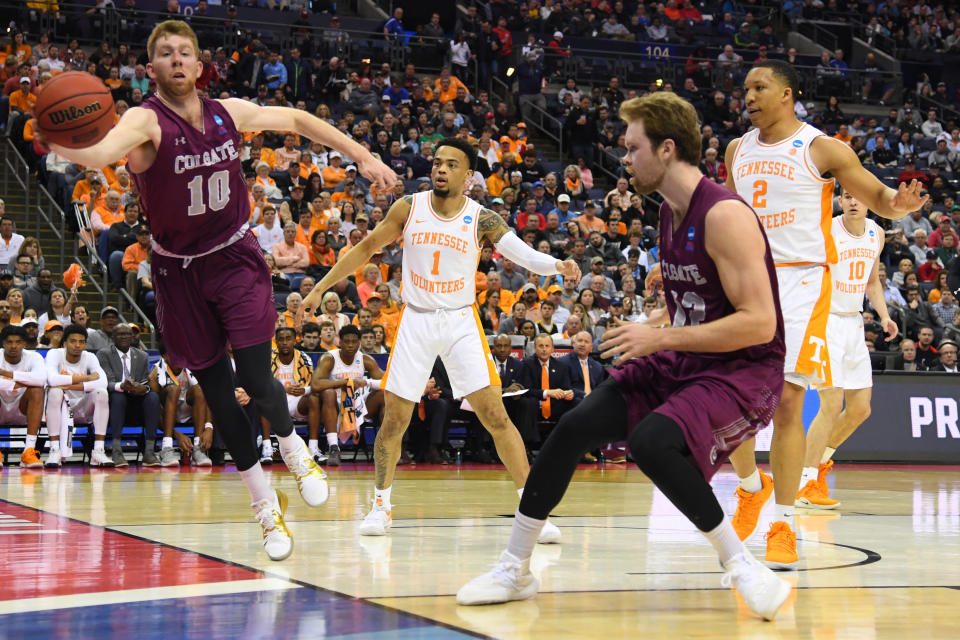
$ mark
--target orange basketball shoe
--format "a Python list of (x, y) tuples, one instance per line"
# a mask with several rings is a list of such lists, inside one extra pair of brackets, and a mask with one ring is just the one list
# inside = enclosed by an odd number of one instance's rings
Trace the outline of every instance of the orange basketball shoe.
[(739, 486), (736, 490), (738, 505), (732, 520), (732, 525), (741, 541), (744, 541), (751, 537), (756, 530), (761, 512), (768, 502), (772, 499), (774, 487), (772, 477), (766, 474), (761, 470), (760, 472), (762, 487), (758, 493), (749, 493)]
[(26, 468), (43, 468), (44, 465), (40, 458), (37, 450), (31, 447), (24, 450), (21, 455), (20, 462), (21, 467)]
[(827, 463), (819, 465), (817, 483), (824, 495), (829, 495), (829, 490), (826, 478), (827, 475), (833, 472), (834, 461), (830, 459)]
[(839, 501), (831, 498), (824, 492), (817, 480), (810, 480), (798, 493), (795, 502), (795, 506), (800, 508), (817, 509), (834, 509), (838, 507), (840, 503)]
[(777, 521), (772, 523), (766, 535), (767, 547), (765, 558), (766, 563), (771, 567), (791, 570), (796, 569), (799, 561), (796, 545), (796, 535), (787, 523), (782, 521)]

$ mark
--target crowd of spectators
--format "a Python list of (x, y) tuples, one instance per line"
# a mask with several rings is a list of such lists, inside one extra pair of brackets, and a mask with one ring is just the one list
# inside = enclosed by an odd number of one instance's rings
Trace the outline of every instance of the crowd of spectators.
[[(610, 322), (640, 322), (665, 301), (643, 287), (647, 269), (658, 260), (657, 205), (633, 192), (623, 177), (607, 192), (594, 182), (592, 162), (608, 162), (612, 172), (623, 153), (623, 126), (616, 113), (622, 100), (654, 91), (675, 91), (695, 105), (702, 120), (703, 173), (717, 182), (725, 182), (724, 147), (749, 128), (740, 81), (749, 67), (730, 44), (707, 67), (728, 65), (730, 81), (726, 90), (714, 88), (702, 62), (691, 56), (682, 89), (665, 82), (625, 91), (618, 76), (607, 78), (605, 85), (581, 89), (574, 78), (567, 78), (554, 106), (566, 124), (575, 160), (565, 165), (545, 160), (524, 124), (523, 90), (518, 109), (466, 84), (456, 62), (434, 75), (422, 73), (414, 63), (399, 69), (364, 62), (353, 68), (318, 48), (305, 58), (305, 46), (282, 52), (253, 38), (234, 51), (218, 46), (202, 50), (203, 71), (197, 91), (209, 97), (238, 96), (263, 105), (281, 105), (312, 112), (378, 154), (400, 177), (394, 191), (382, 192), (359, 175), (353, 159), (287, 132), (245, 132), (241, 158), (249, 189), (250, 223), (271, 270), (281, 328), (293, 328), (297, 349), (313, 354), (338, 347), (338, 332), (346, 323), (359, 327), (363, 353), (385, 356), (391, 352), (399, 318), (402, 245), (393, 243), (327, 293), (315, 316), (298, 321), (299, 304), (331, 266), (382, 221), (396, 198), (430, 188), (433, 143), (446, 136), (465, 137), (478, 152), (478, 169), (467, 184), (468, 195), (502, 216), (524, 241), (541, 252), (576, 261), (584, 274), (579, 280), (530, 274), (486, 246), (475, 273), (481, 322), (492, 342), (500, 334), (527, 359), (557, 347), (590, 354)], [(921, 355), (960, 333), (954, 292), (960, 284), (956, 233), (960, 218), (954, 175), (960, 165), (960, 128), (934, 111), (921, 115), (910, 97), (882, 118), (862, 117), (833, 98), (822, 111), (798, 106), (798, 117), (851, 145), (869, 168), (891, 184), (916, 177), (929, 186), (931, 202), (896, 225), (882, 220), (889, 238), (881, 260), (892, 279), (885, 284), (892, 315)], [(102, 78), (114, 95), (118, 117), (154, 91), (143, 69), (143, 52), (103, 43), (90, 56), (74, 41), (63, 46), (14, 34), (2, 72), (9, 113), (6, 131), (36, 169), (39, 181), (67, 207), (78, 202), (90, 215), (90, 238), (108, 267), (112, 285), (129, 289), (149, 315), (153, 313), (148, 222), (138, 204), (135, 186), (123, 165), (79, 167), (34, 143), (31, 111), (36, 92), (53, 75), (67, 69), (88, 70)], [(39, 282), (43, 269), (39, 246), (17, 238), (9, 217), (0, 219), (0, 260), (12, 271), (0, 273), (0, 326), (7, 300), (12, 322), (30, 316), (30, 269)], [(62, 292), (32, 311), (83, 324), (86, 312)], [(569, 1), (537, 7), (542, 28), (584, 5)], [(879, 352), (899, 352), (899, 341), (887, 345), (868, 320), (865, 336)], [(566, 379), (548, 381), (561, 392), (556, 407), (579, 398)], [(518, 20), (512, 4), (494, 4), (498, 22)], [(530, 389), (542, 382), (522, 367), (512, 380)], [(522, 64), (537, 67), (543, 55), (532, 39)], [(595, 9), (615, 18), (621, 3), (599, 2)], [(482, 34), (491, 23), (471, 10), (467, 22), (476, 19)], [(670, 2), (663, 11), (685, 11), (690, 5)], [(17, 286), (4, 287), (8, 279), (26, 285), (18, 301)], [(383, 31), (389, 40), (396, 24)]]

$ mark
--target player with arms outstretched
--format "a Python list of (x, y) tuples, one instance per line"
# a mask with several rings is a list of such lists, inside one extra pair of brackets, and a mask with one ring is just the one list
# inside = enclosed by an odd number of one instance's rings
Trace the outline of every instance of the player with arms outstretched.
[(805, 391), (812, 382), (832, 386), (829, 349), (826, 334), (831, 295), (830, 269), (837, 261), (836, 247), (830, 232), (834, 179), (879, 216), (895, 220), (921, 207), (927, 198), (920, 195), (921, 185), (915, 180), (897, 190), (886, 187), (863, 167), (851, 147), (798, 120), (793, 112), (800, 86), (797, 71), (787, 62), (771, 60), (755, 65), (745, 79), (747, 111), (755, 128), (739, 139), (730, 142), (726, 150), (727, 186), (741, 196), (755, 211), (765, 229), (776, 266), (786, 345), (784, 372), (786, 383), (775, 415), (771, 451), (772, 478), (757, 469), (752, 438), (729, 457), (740, 479), (734, 527), (743, 541), (754, 533), (763, 507), (775, 493), (776, 511), (767, 538), (766, 562), (781, 568), (796, 568), (798, 561), (793, 507), (799, 490), (805, 450), (802, 411)]
[(796, 507), (819, 509), (835, 509), (841, 504), (830, 496), (825, 476), (833, 469), (832, 454), (869, 416), (872, 391), (872, 369), (870, 355), (864, 340), (864, 328), (861, 312), (865, 295), (877, 313), (879, 320), (889, 339), (896, 337), (899, 326), (890, 318), (878, 272), (879, 257), (884, 246), (884, 230), (875, 222), (867, 218), (867, 207), (844, 188), (839, 199), (843, 214), (832, 219), (831, 233), (837, 249), (838, 263), (831, 267), (831, 306), (827, 329), (827, 342), (831, 361), (832, 387), (818, 387), (820, 408), (807, 433), (805, 458), (800, 490), (796, 500)]
[(287, 497), (270, 487), (249, 434), (248, 419), (235, 398), (231, 365), (226, 352), (227, 341), (232, 345), (239, 381), (278, 435), (283, 459), (296, 477), (302, 498), (311, 506), (322, 504), (329, 495), (324, 474), (310, 457), (305, 443), (294, 431), (282, 385), (271, 375), (270, 352), (276, 317), (270, 274), (257, 240), (247, 227), (250, 211), (240, 157), (243, 131), (291, 131), (357, 158), (361, 172), (389, 191), (396, 175), (363, 148), (320, 119), (292, 108), (263, 107), (238, 99), (215, 100), (199, 97), (194, 84), (202, 69), (196, 35), (184, 21), (172, 20), (157, 24), (147, 41), (148, 74), (157, 84), (157, 95), (144, 100), (142, 107), (129, 109), (103, 140), (83, 150), (50, 145), (58, 154), (82, 165), (102, 166), (127, 156), (128, 167), (137, 185), (143, 209), (150, 221), (154, 251), (150, 269), (156, 293), (158, 324), (172, 365), (190, 368), (199, 382), (217, 427), (252, 497), (255, 514), (262, 527), (264, 547), (271, 560), (283, 560), (292, 552), (293, 540), (283, 518)]
[[(522, 439), (507, 414), (501, 398), (500, 382), (475, 305), (475, 272), (482, 244), (492, 241), (501, 254), (535, 273), (577, 277), (580, 271), (573, 261), (561, 262), (524, 244), (497, 214), (463, 195), (464, 185), (476, 166), (476, 152), (466, 140), (447, 137), (436, 144), (431, 177), (434, 189), (396, 200), (385, 219), (332, 268), (300, 306), (306, 313), (319, 307), (324, 292), (343, 278), (361, 268), (375, 251), (403, 237), (402, 289), (404, 304), (393, 349), (381, 386), (385, 392), (385, 414), (374, 445), (376, 471), (374, 505), (359, 528), (362, 535), (385, 535), (391, 524), (391, 490), (402, 439), (414, 407), (424, 392), (435, 360), (439, 356), (448, 372), (454, 397), (465, 397), (493, 438), (499, 455), (521, 492), (529, 470)], [(550, 523), (543, 535), (542, 542), (559, 542), (560, 531)]]

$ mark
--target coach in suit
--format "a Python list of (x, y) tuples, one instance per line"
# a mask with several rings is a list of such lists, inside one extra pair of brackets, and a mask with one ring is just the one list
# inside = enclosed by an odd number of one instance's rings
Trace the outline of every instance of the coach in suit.
[[(153, 456), (153, 447), (159, 422), (160, 402), (158, 394), (149, 389), (148, 382), (149, 367), (147, 353), (131, 347), (134, 333), (128, 324), (119, 324), (112, 330), (113, 345), (97, 351), (97, 357), (107, 376), (110, 407), (109, 423), (113, 445), (112, 457), (116, 466), (127, 466), (121, 449), (122, 431), (125, 422), (131, 422), (142, 415), (145, 439), (149, 455)], [(139, 408), (140, 414), (135, 413)]]
[[(501, 333), (494, 339), (493, 350), (494, 362), (501, 380), (501, 387), (503, 392), (513, 392), (527, 389), (525, 369), (522, 361), (511, 356), (512, 347), (510, 338), (506, 333)], [(536, 428), (536, 416), (539, 405), (538, 400), (524, 395), (518, 395), (503, 398), (504, 405), (511, 420), (517, 428), (528, 447), (540, 441), (539, 433)]]
[(427, 387), (412, 417), (411, 426), (422, 425), (426, 427), (429, 437), (428, 447), (425, 453), (419, 452), (417, 457), (429, 464), (448, 464), (450, 461), (446, 451), (441, 447), (447, 439), (449, 422), (458, 406), (453, 399), (453, 394), (449, 377), (439, 356), (435, 361)]
[(527, 391), (525, 396), (540, 401), (539, 414), (542, 420), (557, 420), (573, 407), (574, 394), (568, 366), (551, 356), (554, 352), (553, 335), (542, 333), (536, 336), (534, 344), (536, 353), (523, 361), (525, 369)]
[(590, 357), (593, 345), (592, 338), (588, 332), (582, 331), (574, 335), (572, 342), (573, 351), (559, 360), (568, 367), (571, 382), (574, 394), (574, 405), (578, 403), (604, 380), (606, 376), (605, 370), (600, 363)]

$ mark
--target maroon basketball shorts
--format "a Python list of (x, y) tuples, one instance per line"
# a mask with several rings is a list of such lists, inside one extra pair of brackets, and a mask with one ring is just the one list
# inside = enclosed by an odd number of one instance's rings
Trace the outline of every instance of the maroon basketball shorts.
[(157, 318), (161, 337), (173, 365), (198, 370), (209, 367), (223, 356), (228, 342), (235, 350), (272, 340), (277, 316), (275, 308), (270, 272), (255, 236), (249, 231), (240, 240), (213, 253), (193, 259), (184, 267), (184, 260), (160, 255), (154, 251), (151, 263), (151, 272), (156, 299)]
[(783, 384), (782, 359), (772, 358), (768, 361), (725, 360), (678, 352), (659, 352), (646, 357), (634, 359), (609, 371), (619, 384), (628, 407), (628, 425), (631, 430), (650, 413), (654, 411), (673, 420), (681, 427), (695, 463), (708, 481), (738, 445), (769, 424), (780, 398)]

